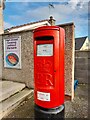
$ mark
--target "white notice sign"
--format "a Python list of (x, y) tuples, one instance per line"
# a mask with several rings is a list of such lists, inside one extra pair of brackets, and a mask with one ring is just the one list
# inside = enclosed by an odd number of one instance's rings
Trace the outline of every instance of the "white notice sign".
[(16, 36), (18, 37), (11, 37), (7, 39), (4, 39), (4, 67), (11, 68), (19, 68), (20, 70), (21, 66), (21, 36)]
[(37, 91), (37, 99), (43, 101), (50, 101), (50, 93), (41, 92)]
[(53, 56), (53, 44), (39, 44), (41, 45), (37, 45), (37, 56)]

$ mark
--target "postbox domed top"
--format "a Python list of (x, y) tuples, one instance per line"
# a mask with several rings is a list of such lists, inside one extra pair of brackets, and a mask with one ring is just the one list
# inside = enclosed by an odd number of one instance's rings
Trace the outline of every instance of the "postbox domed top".
[(43, 27), (39, 27), (34, 30), (34, 32), (40, 31), (43, 30), (59, 30), (61, 28), (58, 26), (41, 26)]

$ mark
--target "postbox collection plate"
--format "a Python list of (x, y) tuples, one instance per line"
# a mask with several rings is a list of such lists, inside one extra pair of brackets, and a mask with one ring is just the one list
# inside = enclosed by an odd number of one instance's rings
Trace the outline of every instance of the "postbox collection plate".
[(37, 56), (53, 56), (53, 44), (39, 44), (41, 45), (37, 45)]

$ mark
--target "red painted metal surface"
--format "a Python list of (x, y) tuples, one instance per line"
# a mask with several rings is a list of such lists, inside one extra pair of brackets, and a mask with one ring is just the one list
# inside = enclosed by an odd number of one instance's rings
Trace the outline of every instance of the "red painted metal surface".
[[(64, 49), (65, 43), (64, 38), (65, 40), (65, 34), (64, 29), (61, 28), (56, 26), (43, 26), (45, 27), (40, 27), (35, 30), (34, 33), (34, 95), (35, 103), (39, 106), (43, 107), (44, 108), (52, 108), (57, 107), (63, 104), (64, 104)], [(36, 54), (38, 54), (37, 52), (39, 48), (38, 49), (38, 45), (40, 46), (45, 45), (50, 45), (54, 47), (50, 48), (51, 49), (53, 50), (53, 55), (47, 56), (41, 55), (41, 56)], [(48, 50), (46, 51), (45, 50), (41, 48), (39, 52), (41, 53), (42, 51), (48, 52)]]

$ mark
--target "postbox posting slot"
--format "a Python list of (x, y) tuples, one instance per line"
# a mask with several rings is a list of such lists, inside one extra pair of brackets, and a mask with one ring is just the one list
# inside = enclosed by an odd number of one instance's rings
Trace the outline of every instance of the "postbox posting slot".
[(36, 37), (35, 40), (53, 40), (55, 38), (52, 36), (38, 36), (40, 37)]

